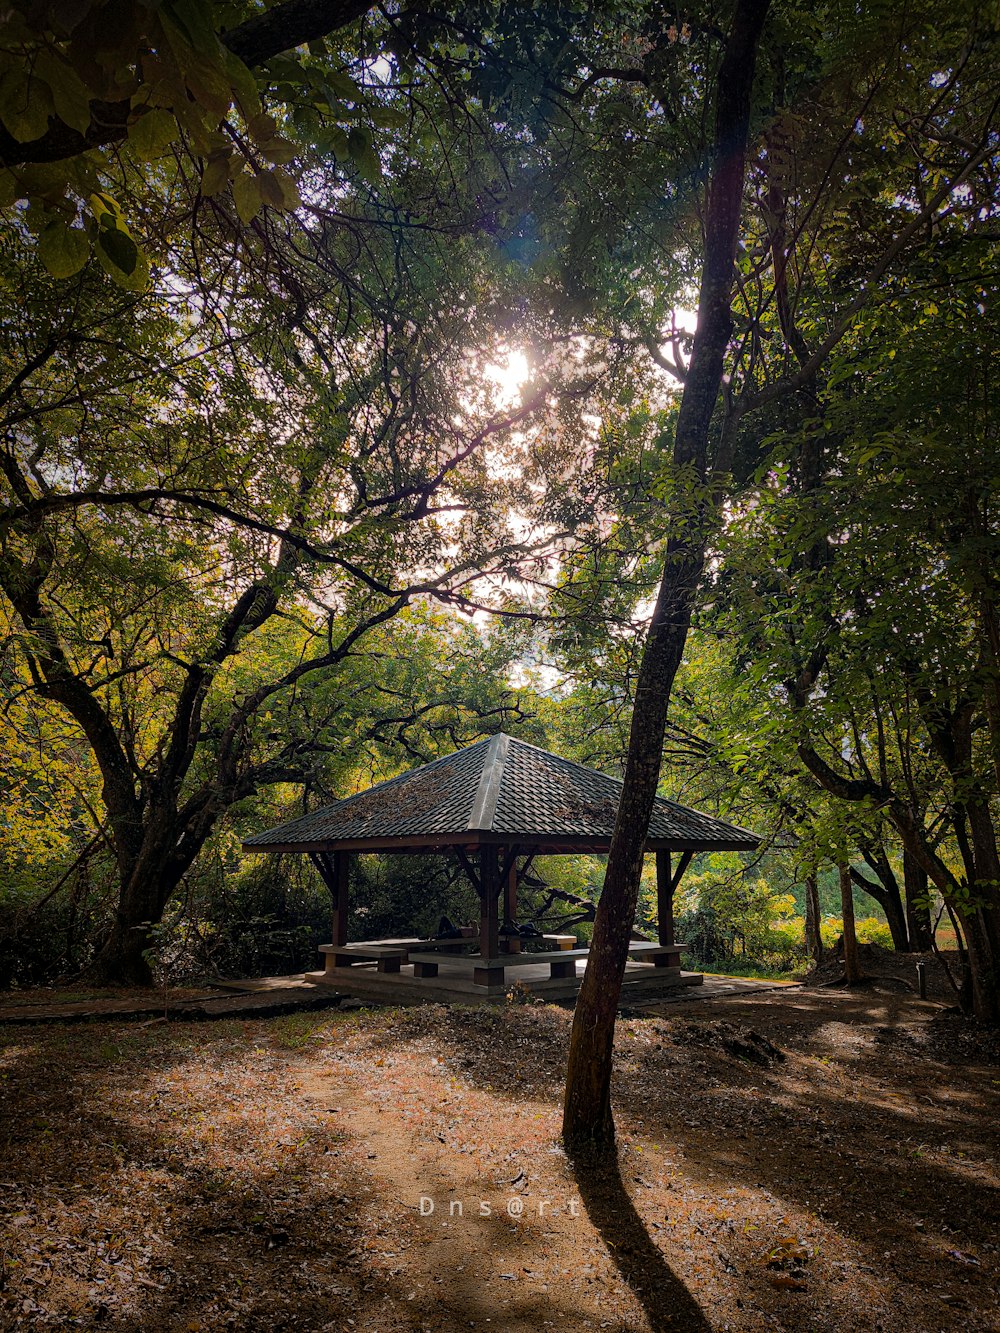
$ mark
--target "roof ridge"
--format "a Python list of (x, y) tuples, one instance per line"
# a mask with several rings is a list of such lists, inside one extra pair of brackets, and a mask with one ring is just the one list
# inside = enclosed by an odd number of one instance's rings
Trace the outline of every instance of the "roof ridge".
[(491, 738), (484, 762), (468, 825), (468, 830), (488, 830), (493, 827), (504, 767), (512, 737), (504, 733), (498, 733)]

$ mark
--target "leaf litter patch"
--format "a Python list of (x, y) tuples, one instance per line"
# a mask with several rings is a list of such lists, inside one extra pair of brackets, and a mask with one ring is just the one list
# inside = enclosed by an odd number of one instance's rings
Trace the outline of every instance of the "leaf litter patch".
[[(106, 1328), (121, 1333), (254, 1328), (335, 1330), (604, 1328), (639, 1333), (670, 1325), (655, 1293), (679, 1281), (714, 1330), (886, 1333), (993, 1329), (1000, 1323), (997, 1246), (988, 1218), (997, 1183), (991, 1071), (980, 1063), (952, 1072), (929, 1052), (852, 1038), (876, 1028), (920, 1030), (927, 1013), (890, 997), (878, 1005), (829, 992), (814, 1001), (762, 996), (675, 1017), (660, 1013), (618, 1022), (615, 1087), (621, 1197), (604, 1219), (536, 1216), (539, 1199), (562, 1200), (580, 1183), (559, 1144), (560, 1098), (572, 1015), (554, 1006), (509, 1006), (499, 1011), (428, 1008), (172, 1026), (13, 1031), (1, 1062), (0, 1323), (5, 1329)], [(419, 1216), (419, 1192), (438, 1195), (434, 1216)], [(465, 1202), (464, 1217), (447, 1215), (452, 1198)], [(512, 1197), (524, 1211), (513, 1218), (502, 1207)], [(502, 1206), (479, 1218), (480, 1198)]]

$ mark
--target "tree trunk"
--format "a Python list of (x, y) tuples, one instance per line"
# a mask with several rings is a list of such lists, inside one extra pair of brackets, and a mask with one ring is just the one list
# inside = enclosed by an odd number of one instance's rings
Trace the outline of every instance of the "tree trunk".
[(970, 802), (967, 808), (976, 874), (972, 887), (971, 903), (968, 909), (961, 912), (968, 950), (971, 975), (973, 1012), (980, 1020), (994, 1024), (1000, 1023), (1000, 912), (998, 886), (1000, 882), (1000, 866), (995, 831), (987, 799), (983, 797)]
[(758, 44), (769, 0), (738, 0), (718, 79), (712, 167), (706, 213), (705, 257), (699, 299), (697, 329), (678, 416), (673, 456), (679, 479), (690, 479), (694, 512), (668, 543), (664, 570), (638, 676), (624, 783), (584, 980), (578, 997), (570, 1043), (563, 1126), (566, 1144), (608, 1146), (614, 1139), (611, 1092), (614, 1028), (641, 876), (644, 845), (659, 777), (669, 696), (686, 640), (696, 588), (704, 565), (707, 534), (715, 509), (705, 489), (709, 428), (721, 385), (725, 352), (732, 328), (731, 302), (735, 251), (742, 204), (751, 97)]
[[(860, 848), (867, 863), (875, 873), (884, 889), (884, 897), (873, 894), (885, 913), (895, 949), (900, 952), (908, 952), (911, 948), (906, 913), (899, 881), (893, 869), (881, 837), (879, 837), (873, 846)], [(858, 881), (856, 868), (854, 869), (856, 885)]]
[(853, 884), (871, 897), (883, 910), (889, 927), (894, 950), (907, 953), (909, 946), (908, 928), (898, 883), (887, 862), (879, 864), (876, 868), (883, 882), (875, 883), (855, 867), (849, 867)]
[(150, 956), (155, 944), (155, 932), (167, 904), (214, 828), (223, 806), (210, 801), (196, 815), (170, 808), (169, 804), (159, 803), (146, 813), (142, 826), (142, 841), (138, 848), (117, 846), (120, 889), (112, 928), (89, 972), (97, 981), (107, 984), (150, 986), (153, 980)]
[(805, 933), (807, 949), (810, 956), (818, 966), (822, 964), (823, 954), (823, 946), (820, 927), (821, 919), (817, 875), (815, 871), (805, 877), (805, 891), (806, 907), (805, 916)]
[(131, 911), (125, 910), (125, 895), (123, 894), (112, 929), (88, 973), (98, 984), (137, 987), (150, 987), (153, 983), (153, 974), (149, 955), (154, 943), (153, 929), (161, 917), (151, 908), (145, 909), (138, 907)]
[(928, 876), (926, 871), (915, 859), (910, 852), (904, 849), (903, 860), (904, 888), (909, 949), (915, 952), (929, 951), (932, 947), (932, 937), (928, 891)]
[(838, 866), (840, 882), (843, 928), (843, 948), (845, 973), (844, 980), (849, 987), (858, 984), (862, 979), (858, 954), (853, 896), (853, 883), (849, 867), (846, 863)]
[(152, 857), (143, 855), (122, 885), (111, 930), (89, 971), (95, 980), (103, 984), (142, 987), (153, 985), (151, 957), (155, 944), (155, 931), (180, 878), (165, 873)]

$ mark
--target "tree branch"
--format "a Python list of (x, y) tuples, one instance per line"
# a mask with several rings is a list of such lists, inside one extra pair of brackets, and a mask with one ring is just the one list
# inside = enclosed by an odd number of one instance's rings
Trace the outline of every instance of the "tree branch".
[[(855, 296), (843, 310), (833, 328), (806, 360), (801, 362), (797, 371), (753, 393), (743, 395), (734, 406), (729, 418), (733, 425), (745, 415), (805, 386), (813, 379), (828, 356), (849, 332), (855, 318), (871, 299), (872, 290), (911, 239), (926, 225), (950, 194), (978, 168), (996, 154), (994, 137), (987, 131), (985, 141), (957, 174), (934, 193), (928, 202), (901, 231), (869, 271)], [(989, 117), (991, 121), (996, 108), (994, 104)]]

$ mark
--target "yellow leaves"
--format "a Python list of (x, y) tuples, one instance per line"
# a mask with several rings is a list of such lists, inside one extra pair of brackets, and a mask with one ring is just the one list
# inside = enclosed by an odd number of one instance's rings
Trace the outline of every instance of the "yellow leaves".
[(258, 214), (265, 204), (279, 211), (285, 211), (295, 208), (301, 202), (296, 183), (288, 174), (279, 167), (270, 172), (249, 173), (245, 171), (236, 177), (232, 184), (232, 191), (237, 213), (244, 225), (249, 224)]
[(148, 286), (150, 271), (148, 258), (132, 236), (126, 224), (123, 212), (113, 197), (105, 193), (94, 193), (90, 197), (92, 215), (97, 225), (94, 240), (95, 254), (107, 274), (120, 286), (129, 291), (140, 293)]
[(274, 135), (258, 143), (259, 151), (266, 160), (277, 165), (284, 165), (290, 163), (298, 153), (294, 144), (278, 135)]
[(90, 203), (93, 215), (99, 225), (111, 226), (116, 227), (125, 225), (123, 211), (112, 196), (104, 192), (96, 193), (90, 195)]
[[(224, 69), (218, 38), (208, 22), (203, 8), (187, 0), (175, 0), (171, 4), (161, 7), (159, 21), (173, 60), (187, 90), (198, 106), (216, 121), (228, 113), (232, 100), (232, 89)], [(178, 101), (175, 105), (179, 112), (182, 104)]]
[(299, 192), (297, 184), (293, 178), (280, 168), (276, 168), (272, 174), (279, 184), (282, 192), (283, 206), (287, 211), (300, 206), (302, 201)]
[(372, 182), (377, 181), (381, 174), (381, 162), (375, 149), (371, 132), (365, 127), (359, 126), (351, 129), (347, 137), (349, 154), (363, 178)]
[(248, 134), (258, 143), (269, 139), (277, 134), (277, 125), (274, 117), (269, 114), (260, 114), (252, 118), (247, 119), (246, 126)]
[(812, 1256), (812, 1251), (806, 1244), (796, 1237), (780, 1238), (777, 1244), (769, 1253), (767, 1263), (768, 1267), (776, 1267), (788, 1263), (796, 1264), (807, 1262)]
[(768, 1280), (771, 1286), (779, 1290), (799, 1292), (807, 1290), (807, 1285), (804, 1279), (803, 1267), (813, 1256), (813, 1250), (797, 1236), (786, 1236), (779, 1239), (777, 1243), (768, 1253), (764, 1260), (765, 1267), (770, 1270), (779, 1270), (768, 1273)]
[(222, 192), (228, 185), (233, 164), (233, 159), (230, 153), (224, 152), (212, 156), (208, 159), (202, 175), (201, 186), (202, 194), (209, 198)]
[(91, 124), (90, 92), (83, 80), (70, 63), (50, 48), (45, 48), (37, 54), (33, 70), (34, 77), (44, 80), (51, 92), (55, 113), (64, 123), (84, 134)]
[(807, 1290), (807, 1285), (804, 1281), (789, 1274), (773, 1274), (769, 1276), (770, 1285), (778, 1289), (800, 1292)]
[(284, 197), (281, 187), (275, 176), (269, 173), (260, 173), (257, 177), (262, 202), (273, 208), (282, 209)]

